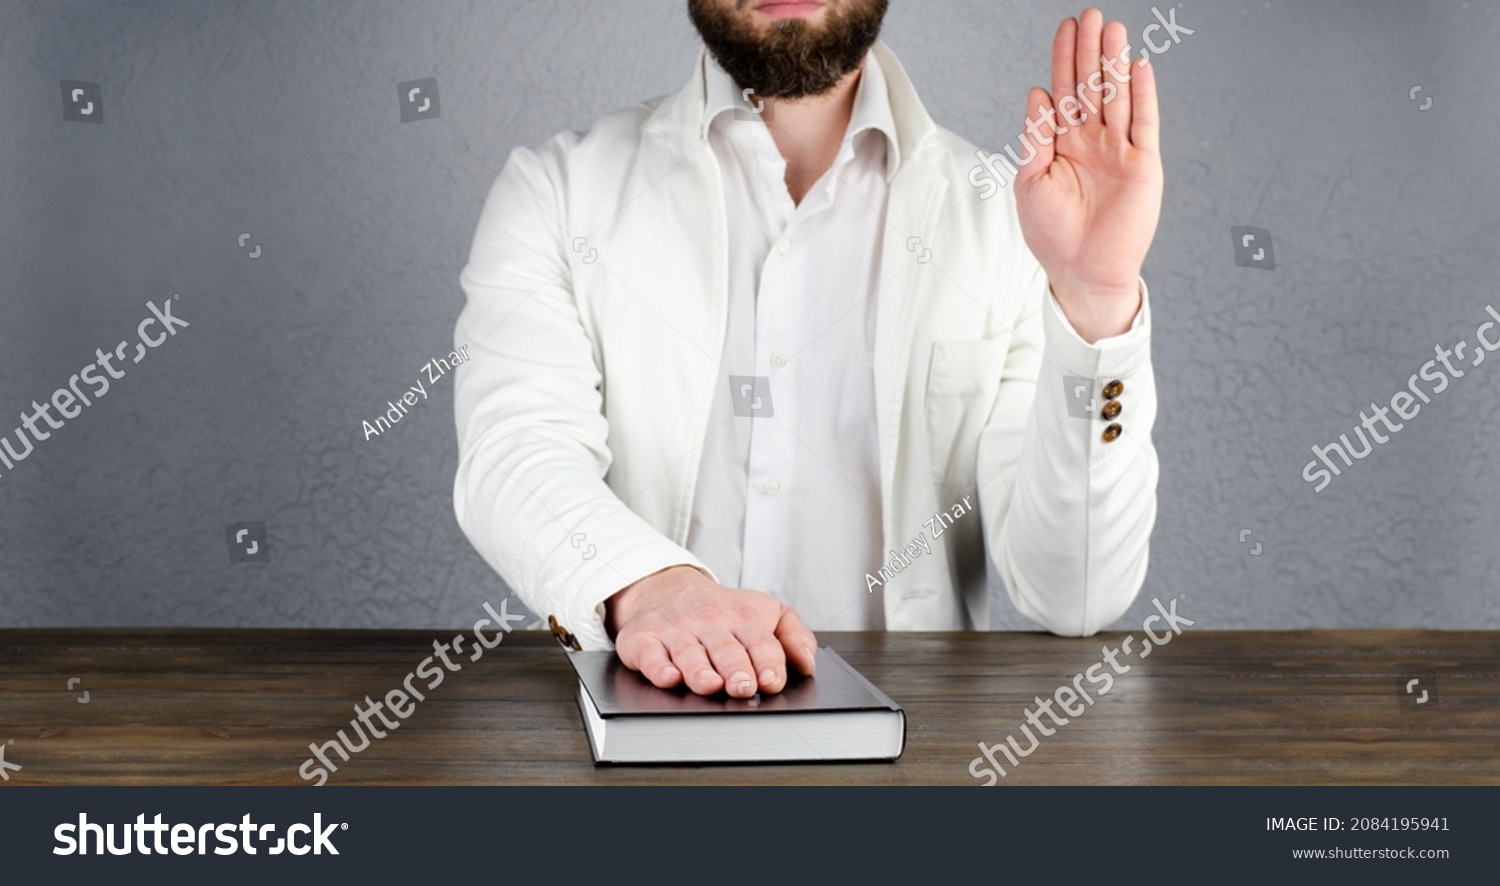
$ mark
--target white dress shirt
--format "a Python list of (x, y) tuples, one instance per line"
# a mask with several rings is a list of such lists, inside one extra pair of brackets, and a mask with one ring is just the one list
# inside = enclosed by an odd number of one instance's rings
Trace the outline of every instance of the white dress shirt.
[[(1056, 634), (1086, 637), (1126, 613), (1147, 575), (1159, 466), (1151, 435), (1157, 408), (1147, 292), (1132, 332), (1088, 344), (1071, 330), (1022, 234), (1012, 192), (977, 198), (967, 175), (979, 147), (933, 122), (894, 53), (878, 41), (870, 52), (882, 74), (888, 117), (870, 98), (878, 78), (866, 77), (854, 132), (873, 119), (894, 120), (895, 143), (874, 131), (849, 141), (851, 156), (794, 210), (787, 205), (778, 157), (758, 180), (746, 177), (756, 154), (711, 147), (705, 109), (726, 106), (724, 82), (711, 89), (706, 52), (681, 91), (600, 117), (587, 131), (564, 131), (536, 148), (517, 147), (490, 189), (460, 281), (468, 298), (455, 328), (455, 346), (471, 345), (472, 359), (454, 371), (459, 462), (454, 481), (454, 513), (475, 548), (534, 613), (553, 619), (586, 649), (609, 649), (604, 603), (624, 586), (675, 564), (698, 565), (719, 581), (779, 592), (807, 615), (829, 597), (836, 612), (806, 617), (816, 629), (859, 609), (858, 594), (881, 601), (886, 630), (964, 630), (991, 626), (989, 574), (1001, 580), (1015, 609)], [(1074, 414), (1079, 380), (1119, 382), (1120, 415)], [(765, 376), (763, 418), (735, 417), (729, 375)], [(857, 158), (865, 145), (885, 147), (888, 193), (860, 215), (845, 199), (887, 190)], [(936, 537), (926, 524), (961, 501), (978, 507)], [(879, 484), (870, 479), (868, 400), (872, 372)], [(912, 554), (874, 589), (861, 588), (865, 576), (904, 550)], [(747, 427), (733, 449), (712, 433), (736, 422)], [(834, 322), (840, 301), (860, 319), (845, 326)], [(820, 224), (821, 214), (849, 211), (847, 224)], [(783, 509), (762, 520), (754, 510), (769, 502)], [(807, 262), (791, 276), (779, 260)]]
[(796, 206), (784, 181), (787, 166), (762, 118), (747, 111), (747, 96), (710, 57), (707, 66), (705, 128), (722, 176), (728, 219), (728, 318), (721, 370), (725, 380), (716, 388), (686, 546), (727, 586), (752, 588), (774, 594), (815, 630), (884, 629), (883, 598), (868, 591), (865, 575), (882, 564), (880, 468), (872, 362), (880, 256), (890, 178), (900, 163), (884, 75), (874, 56), (867, 55), (838, 157)]

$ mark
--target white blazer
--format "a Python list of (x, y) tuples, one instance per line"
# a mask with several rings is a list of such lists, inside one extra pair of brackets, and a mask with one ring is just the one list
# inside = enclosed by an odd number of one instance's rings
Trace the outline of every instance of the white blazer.
[[(676, 563), (702, 566), (685, 547), (703, 440), (716, 386), (728, 383), (719, 363), (727, 327), (726, 215), (720, 172), (704, 130), (705, 85), (702, 55), (693, 78), (681, 92), (604, 116), (588, 133), (563, 132), (537, 149), (516, 148), (489, 192), (460, 281), (468, 299), (455, 327), (455, 345), (468, 345), (471, 359), (456, 370), (455, 406), (459, 453), (453, 498), (458, 522), (481, 555), (535, 613), (553, 618), (587, 649), (608, 649), (602, 601), (639, 578)], [(876, 43), (898, 132), (901, 162), (891, 183), (880, 269), (874, 363), (884, 543), (895, 561), (880, 587), (888, 628), (902, 631), (988, 628), (987, 557), (1020, 612), (1059, 635), (1090, 635), (1123, 615), (1144, 582), (1159, 463), (1150, 436), (1156, 410), (1148, 306), (1128, 333), (1090, 346), (1074, 333), (1050, 294), (1044, 272), (1023, 241), (1010, 189), (983, 200), (966, 179), (977, 162), (975, 146), (934, 124), (890, 49)], [(935, 537), (935, 514), (962, 507), (966, 496), (978, 509)], [(1114, 421), (1100, 417), (1108, 382), (1121, 383)], [(921, 532), (932, 547), (911, 558), (902, 554)]]

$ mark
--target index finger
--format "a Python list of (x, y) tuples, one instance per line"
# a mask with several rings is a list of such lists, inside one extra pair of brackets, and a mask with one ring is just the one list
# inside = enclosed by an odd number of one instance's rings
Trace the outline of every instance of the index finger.
[(1062, 108), (1065, 97), (1073, 97), (1076, 106), (1077, 102), (1075, 86), (1075, 60), (1078, 25), (1077, 19), (1069, 18), (1061, 22), (1055, 35), (1051, 68), (1052, 98), (1066, 129), (1070, 130), (1077, 125)]

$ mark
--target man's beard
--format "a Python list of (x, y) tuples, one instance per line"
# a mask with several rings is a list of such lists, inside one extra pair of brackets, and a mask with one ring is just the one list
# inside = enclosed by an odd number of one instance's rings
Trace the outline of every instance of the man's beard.
[[(721, 8), (714, 0), (689, 0), (689, 15), (715, 60), (741, 87), (752, 89), (757, 96), (792, 99), (823, 94), (833, 88), (842, 77), (857, 68), (876, 40), (889, 0), (845, 0), (827, 8), (823, 27), (814, 30), (806, 21), (794, 18), (777, 21), (762, 35), (750, 24)], [(738, 0), (741, 8), (750, 0)]]

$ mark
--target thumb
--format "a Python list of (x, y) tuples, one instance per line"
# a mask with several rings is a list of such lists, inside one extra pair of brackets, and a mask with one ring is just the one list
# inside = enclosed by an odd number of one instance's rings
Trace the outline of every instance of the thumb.
[[(1030, 181), (1045, 176), (1055, 155), (1057, 133), (1054, 127), (1047, 122), (1049, 111), (1054, 113), (1050, 118), (1055, 120), (1052, 98), (1045, 90), (1033, 86), (1029, 91), (1027, 99), (1027, 114), (1024, 118), (1016, 155), (1017, 181)], [(1033, 127), (1027, 127), (1033, 119), (1045, 121)]]

